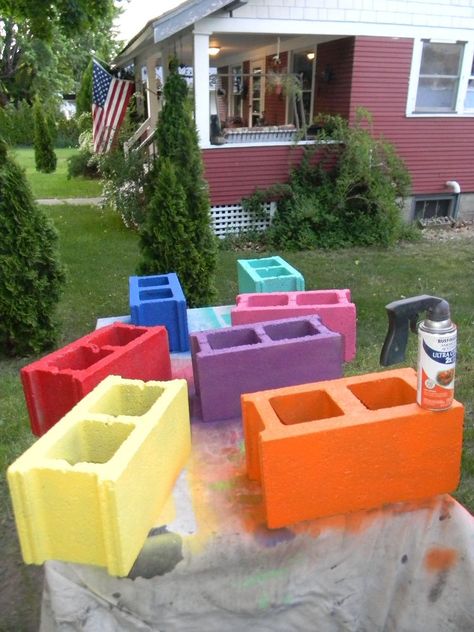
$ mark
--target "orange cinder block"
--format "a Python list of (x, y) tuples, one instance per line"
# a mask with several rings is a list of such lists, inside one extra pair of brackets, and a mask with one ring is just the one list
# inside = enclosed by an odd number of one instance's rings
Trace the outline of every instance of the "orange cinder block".
[(242, 407), (248, 476), (262, 484), (267, 523), (269, 528), (278, 528), (298, 521), (377, 507), (389, 503), (412, 500), (453, 491), (459, 483), (464, 407), (455, 400), (450, 410), (434, 412), (422, 409), (416, 403), (416, 373), (411, 369), (400, 369), (242, 395)]

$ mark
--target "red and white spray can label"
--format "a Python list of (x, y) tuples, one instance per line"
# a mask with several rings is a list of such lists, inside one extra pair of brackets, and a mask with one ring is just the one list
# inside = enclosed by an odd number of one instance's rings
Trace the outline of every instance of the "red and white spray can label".
[(428, 332), (421, 322), (418, 333), (419, 338), (418, 359), (418, 379), (417, 402), (422, 408), (433, 410), (443, 410), (449, 408), (452, 404), (454, 396), (454, 385), (456, 354), (456, 343), (457, 335), (456, 328), (453, 324), (448, 331)]

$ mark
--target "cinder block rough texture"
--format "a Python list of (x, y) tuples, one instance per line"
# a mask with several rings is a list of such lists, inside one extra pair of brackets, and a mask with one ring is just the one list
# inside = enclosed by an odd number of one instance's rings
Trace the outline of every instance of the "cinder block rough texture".
[(343, 350), (341, 335), (328, 330), (316, 315), (257, 324), (224, 328), (193, 333), (190, 337), (195, 389), (200, 399), (203, 421), (209, 421), (241, 416), (240, 395), (244, 393), (334, 378), (342, 376)]
[(243, 294), (237, 296), (235, 307), (231, 309), (231, 321), (233, 325), (239, 325), (309, 315), (318, 315), (329, 329), (342, 334), (344, 338), (344, 361), (350, 361), (355, 357), (356, 349), (356, 307), (351, 301), (350, 290), (346, 289), (338, 290), (320, 290), (301, 292), (283, 292), (277, 293)]
[(174, 352), (184, 352), (189, 350), (187, 314), (186, 300), (178, 278), (175, 272), (163, 275), (147, 276), (135, 276), (129, 277), (129, 290), (131, 317), (132, 323), (143, 326), (162, 325), (166, 327), (168, 332), (170, 350)]
[(32, 429), (33, 433), (39, 436), (43, 434), (68, 412), (78, 402), (108, 375), (114, 374), (125, 378), (147, 380), (171, 380), (171, 368), (167, 332), (163, 326), (149, 328), (115, 323), (87, 335), (25, 367), (21, 371), (21, 377)]
[(241, 259), (237, 260), (238, 283), (239, 293), (254, 293), (284, 291), (303, 291), (305, 288), (305, 283), (302, 274), (279, 256), (257, 259)]
[(416, 405), (416, 373), (411, 369), (403, 369), (244, 395), (242, 403), (248, 477), (260, 481), (263, 491), (267, 523), (270, 528), (278, 528), (298, 521), (377, 507), (387, 503), (413, 500), (453, 491), (459, 483), (463, 421), (463, 405), (455, 401), (450, 409), (440, 412), (427, 411)]
[(190, 452), (190, 427), (186, 380), (144, 382), (109, 376), (48, 432), (21, 456), (8, 470), (8, 479), (23, 557), (26, 563), (40, 564), (49, 559), (105, 566), (111, 575), (123, 576), (129, 572), (151, 528), (155, 522)]

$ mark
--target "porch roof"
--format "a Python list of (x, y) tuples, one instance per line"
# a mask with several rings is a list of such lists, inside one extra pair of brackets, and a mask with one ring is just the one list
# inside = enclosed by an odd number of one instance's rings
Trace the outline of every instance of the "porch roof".
[(176, 7), (148, 21), (146, 25), (130, 40), (114, 60), (116, 65), (123, 65), (133, 58), (144, 48), (152, 44), (156, 44), (165, 40), (180, 32), (185, 30), (199, 20), (207, 17), (219, 10), (227, 8), (229, 11), (236, 7), (247, 3), (243, 0), (186, 0)]

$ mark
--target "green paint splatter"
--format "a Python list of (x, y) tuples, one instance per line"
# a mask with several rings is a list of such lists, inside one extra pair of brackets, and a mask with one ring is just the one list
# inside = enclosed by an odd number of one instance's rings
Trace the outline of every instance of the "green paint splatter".
[(209, 488), (213, 490), (220, 491), (224, 491), (229, 489), (235, 486), (235, 481), (233, 480), (223, 480), (221, 481), (215, 481), (209, 484)]
[(246, 588), (252, 587), (264, 582), (277, 578), (283, 574), (288, 570), (284, 568), (282, 569), (274, 569), (260, 572), (250, 576), (243, 581), (243, 587)]

